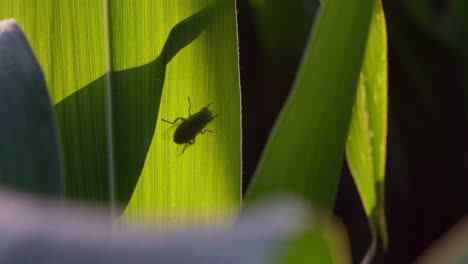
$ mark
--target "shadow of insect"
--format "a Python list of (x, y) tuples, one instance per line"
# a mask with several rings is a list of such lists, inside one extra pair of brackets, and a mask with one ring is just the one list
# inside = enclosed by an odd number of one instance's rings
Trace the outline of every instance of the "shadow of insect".
[[(189, 102), (188, 117), (178, 117), (172, 122), (165, 119), (160, 119), (163, 121), (173, 125), (177, 125), (176, 129), (174, 133), (173, 140), (176, 144), (184, 144), (182, 154), (184, 153), (187, 147), (195, 143), (195, 139), (198, 134), (203, 134), (207, 132), (212, 133), (214, 132), (206, 128), (205, 130), (206, 125), (214, 119), (219, 116), (219, 114), (213, 115), (212, 111), (209, 109), (210, 103), (204, 107), (198, 112), (192, 115), (191, 112), (191, 104), (190, 97), (187, 97)], [(183, 121), (179, 124), (177, 126), (178, 121)]]

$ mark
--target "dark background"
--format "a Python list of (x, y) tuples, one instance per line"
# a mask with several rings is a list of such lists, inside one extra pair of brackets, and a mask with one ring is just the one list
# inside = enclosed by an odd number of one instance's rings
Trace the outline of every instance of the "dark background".
[[(375, 263), (407, 263), (412, 261), (459, 220), (468, 213), (468, 124), (467, 119), (468, 63), (468, 0), (383, 0), (387, 22), (388, 36), (389, 86), (389, 121), (386, 181), (386, 211), (390, 243), (388, 252), (378, 252)], [(243, 187), (246, 191), (270, 131), (293, 83), (318, 6), (318, 0), (274, 0), (256, 1), (238, 0), (238, 9), (243, 128)], [(354, 262), (359, 262), (366, 251), (371, 239), (365, 215), (356, 189), (346, 164), (344, 164), (335, 210), (346, 226), (350, 237)]]

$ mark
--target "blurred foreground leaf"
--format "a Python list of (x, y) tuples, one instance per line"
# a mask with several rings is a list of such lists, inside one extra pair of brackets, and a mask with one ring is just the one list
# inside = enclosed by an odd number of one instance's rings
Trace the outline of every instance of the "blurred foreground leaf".
[(346, 239), (346, 233), (338, 223), (333, 222), (331, 223), (323, 223), (314, 225), (314, 227), (300, 234), (292, 240), (285, 244), (285, 248), (282, 253), (274, 263), (289, 264), (298, 264), (319, 263), (323, 264), (328, 263), (336, 263), (342, 264), (351, 263), (350, 253), (348, 243)]
[(369, 220), (371, 230), (374, 237), (380, 235), (386, 248), (388, 240), (385, 219), (384, 192), (384, 185), (386, 150), (387, 120), (387, 92), (388, 88), (387, 73), (387, 42), (385, 21), (381, 1), (376, 1), (374, 6), (365, 55), (359, 80), (358, 88), (347, 142), (346, 154), (348, 163)]
[(444, 263), (464, 264), (468, 263), (468, 217), (466, 216), (461, 220), (444, 235), (439, 239), (424, 252), (422, 256), (420, 256), (416, 262), (417, 263), (431, 264)]
[[(233, 227), (224, 230), (220, 229), (189, 230), (173, 232), (157, 232), (153, 226), (130, 226), (122, 227), (110, 225), (108, 217), (103, 211), (59, 202), (37, 200), (1, 191), (0, 196), (0, 211), (10, 210), (10, 214), (0, 214), (0, 244), (4, 250), (0, 250), (0, 263), (33, 263), (37, 264), (72, 263), (181, 263), (227, 264), (231, 263), (254, 264), (275, 263), (278, 256), (297, 256), (297, 245), (308, 245), (309, 252), (315, 252), (327, 256), (331, 252), (336, 253), (331, 248), (336, 237), (329, 236), (332, 232), (325, 231), (303, 204), (295, 200), (280, 200), (264, 202), (246, 210)], [(307, 254), (304, 259), (319, 260), (318, 256)], [(311, 223), (314, 231), (301, 235)], [(348, 251), (348, 247), (342, 247), (340, 252), (344, 257)], [(333, 263), (347, 263), (347, 258), (342, 258)], [(312, 238), (304, 241), (303, 237)]]
[(19, 191), (49, 195), (60, 195), (62, 190), (62, 166), (54, 112), (49, 96), (43, 74), (25, 36), (15, 20), (11, 19), (0, 21), (0, 185), (15, 189)]

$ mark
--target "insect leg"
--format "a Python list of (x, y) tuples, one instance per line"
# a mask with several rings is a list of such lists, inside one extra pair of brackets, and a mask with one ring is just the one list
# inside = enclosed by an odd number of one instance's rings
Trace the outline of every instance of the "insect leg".
[(190, 97), (186, 97), (188, 98), (189, 106), (188, 112), (189, 116), (191, 116), (191, 112), (190, 114), (191, 110), (191, 104)]
[(183, 154), (187, 148), (191, 145), (193, 145), (195, 142), (195, 140), (193, 139), (184, 144), (184, 146), (181, 154)]
[(182, 155), (185, 151), (189, 143), (186, 143), (184, 146), (182, 153)]
[(206, 132), (213, 133), (213, 131), (206, 129), (202, 131), (199, 133), (204, 134)]
[(172, 122), (169, 121), (164, 119), (161, 119), (162, 121), (175, 125), (177, 121), (181, 120), (183, 121), (187, 120), (186, 119), (182, 117), (179, 117), (177, 118)]

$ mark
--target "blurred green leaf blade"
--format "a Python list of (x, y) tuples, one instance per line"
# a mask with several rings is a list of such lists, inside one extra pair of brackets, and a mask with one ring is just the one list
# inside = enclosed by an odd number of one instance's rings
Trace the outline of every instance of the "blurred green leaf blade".
[(288, 264), (292, 263), (296, 264), (307, 263), (339, 263), (343, 264), (347, 263), (351, 263), (351, 256), (346, 234), (342, 226), (336, 221), (325, 223), (317, 223), (312, 227), (299, 234), (292, 238), (289, 242), (285, 243), (284, 248), (274, 262), (280, 264)]
[(365, 55), (359, 80), (358, 88), (346, 147), (347, 160), (367, 215), (369, 219), (371, 229), (374, 236), (380, 235), (385, 246), (388, 241), (385, 220), (384, 193), (384, 185), (386, 150), (387, 122), (387, 110), (388, 106), (387, 92), (388, 88), (387, 65), (387, 40), (385, 20), (381, 2), (377, 0), (374, 6)]

